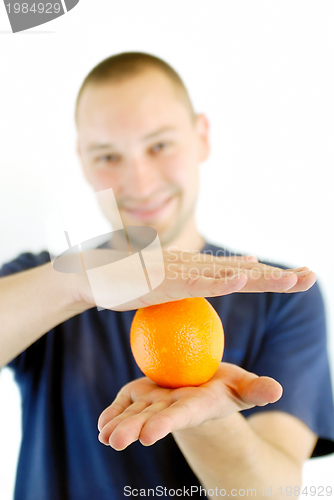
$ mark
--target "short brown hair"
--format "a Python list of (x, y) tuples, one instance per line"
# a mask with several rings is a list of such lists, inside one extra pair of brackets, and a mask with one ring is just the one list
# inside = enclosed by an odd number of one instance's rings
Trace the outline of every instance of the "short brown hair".
[(120, 81), (135, 75), (146, 69), (155, 68), (163, 72), (169, 78), (189, 109), (193, 119), (195, 115), (194, 110), (187, 90), (182, 80), (178, 74), (171, 66), (161, 59), (155, 56), (146, 53), (136, 52), (125, 52), (110, 57), (104, 60), (94, 67), (86, 77), (83, 82), (78, 93), (75, 109), (75, 117), (77, 121), (78, 104), (84, 89), (90, 84), (97, 84), (109, 81)]

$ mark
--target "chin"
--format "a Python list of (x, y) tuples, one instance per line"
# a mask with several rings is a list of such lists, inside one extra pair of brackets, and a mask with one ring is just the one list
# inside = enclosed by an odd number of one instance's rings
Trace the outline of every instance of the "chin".
[(162, 236), (170, 232), (170, 227), (169, 225), (165, 223), (165, 224), (154, 221), (144, 221), (146, 222), (140, 221), (123, 221), (125, 225), (126, 226), (137, 226), (150, 227), (156, 230), (159, 236), (159, 238), (164, 237)]

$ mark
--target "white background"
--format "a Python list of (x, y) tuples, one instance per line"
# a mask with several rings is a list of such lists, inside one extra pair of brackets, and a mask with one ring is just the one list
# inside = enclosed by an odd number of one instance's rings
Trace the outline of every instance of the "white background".
[[(234, 249), (293, 266), (309, 265), (317, 274), (327, 306), (331, 359), (334, 353), (333, 330), (333, 213), (334, 51), (334, 5), (331, 1), (313, 2), (304, 1), (140, 0), (81, 0), (78, 6), (65, 16), (24, 33), (11, 34), (3, 3), (0, 4), (0, 222), (0, 264), (24, 251), (39, 251), (46, 248), (44, 220), (56, 201), (60, 191), (73, 188), (87, 191), (75, 153), (74, 101), (82, 79), (100, 60), (112, 54), (130, 50), (150, 52), (165, 59), (179, 71), (190, 91), (196, 110), (206, 112), (211, 123), (212, 156), (201, 168), (202, 182), (198, 211), (199, 228), (208, 239)], [(11, 500), (20, 434), (19, 396), (8, 371), (4, 369), (0, 377), (0, 500)], [(333, 485), (334, 458), (310, 460), (305, 468), (304, 483), (310, 485)]]

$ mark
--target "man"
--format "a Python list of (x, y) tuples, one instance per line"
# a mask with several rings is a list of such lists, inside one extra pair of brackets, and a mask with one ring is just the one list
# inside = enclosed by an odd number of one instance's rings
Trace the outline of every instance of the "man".
[[(157, 229), (164, 252), (166, 278), (159, 287), (139, 299), (110, 310), (97, 311), (86, 274), (57, 273), (51, 266), (47, 252), (38, 255), (24, 254), (2, 267), (0, 285), (2, 329), (0, 363), (13, 369), (22, 393), (23, 411), (23, 438), (18, 467), (15, 498), (20, 500), (69, 499), (81, 500), (121, 498), (128, 496), (178, 496), (198, 498), (222, 496), (267, 495), (277, 498), (289, 496), (286, 488), (291, 487), (297, 496), (300, 486), (302, 465), (308, 457), (334, 451), (334, 415), (326, 349), (326, 340), (322, 299), (313, 273), (306, 268), (284, 271), (246, 258), (210, 257), (220, 249), (204, 241), (196, 226), (194, 211), (198, 187), (198, 166), (209, 155), (208, 122), (205, 116), (195, 114), (185, 88), (178, 75), (163, 61), (147, 54), (130, 53), (114, 56), (100, 63), (86, 78), (79, 93), (76, 110), (78, 151), (86, 178), (95, 191), (113, 189), (124, 226), (147, 225)], [(207, 296), (223, 320), (226, 336), (224, 359), (212, 380), (200, 387), (171, 390), (160, 388), (142, 376), (132, 357), (129, 344), (130, 325), (136, 308), (190, 296)], [(112, 238), (105, 246), (118, 251), (118, 243)], [(214, 276), (214, 265), (220, 265), (221, 279)], [(105, 446), (95, 438), (97, 421), (100, 432), (99, 439)], [(204, 254), (194, 261), (195, 250)], [(107, 212), (111, 223), (115, 215)]]

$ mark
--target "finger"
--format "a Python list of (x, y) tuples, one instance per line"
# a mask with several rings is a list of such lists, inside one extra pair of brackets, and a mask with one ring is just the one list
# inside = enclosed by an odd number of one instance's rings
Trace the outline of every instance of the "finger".
[(240, 259), (245, 261), (252, 262), (259, 262), (257, 257), (253, 255), (248, 255), (244, 256), (241, 256)]
[(149, 406), (139, 413), (128, 417), (118, 424), (109, 435), (109, 444), (116, 450), (122, 450), (124, 449), (139, 438), (142, 428), (148, 420), (162, 411), (170, 404), (170, 401), (166, 400), (156, 402)]
[(240, 407), (240, 410), (254, 406), (261, 406), (275, 402), (282, 396), (282, 386), (277, 381), (270, 377), (262, 376), (260, 377), (255, 374), (235, 365), (227, 363), (221, 363), (221, 370), (224, 374), (224, 380), (227, 387), (234, 393), (235, 393), (244, 405), (244, 408)]
[(127, 408), (141, 398), (141, 400), (145, 400), (149, 405), (155, 399), (161, 396), (161, 391), (165, 391), (168, 389), (162, 389), (149, 379), (147, 377), (143, 376), (123, 386), (112, 403), (100, 414), (98, 421), (98, 429), (101, 430), (107, 422), (119, 415)]
[(298, 280), (296, 284), (290, 289), (285, 293), (291, 293), (305, 291), (312, 287), (315, 284), (317, 277), (315, 273), (311, 271), (307, 268), (302, 268), (294, 273), (297, 275)]
[(155, 403), (156, 401), (167, 400), (173, 390), (162, 388), (158, 386), (152, 381), (145, 377), (142, 377), (125, 385), (118, 394), (114, 402), (100, 415), (99, 424), (100, 434), (98, 438), (104, 444), (108, 445), (109, 436), (118, 425), (128, 418), (136, 415)]
[[(249, 269), (248, 278), (248, 286), (242, 291), (247, 292), (260, 292), (265, 291), (282, 292), (289, 291), (289, 293), (300, 291), (305, 291), (311, 287), (316, 282), (316, 276), (306, 267), (295, 269), (284, 269), (266, 264), (260, 264), (254, 256), (239, 256), (217, 257), (210, 255), (206, 255), (189, 252), (184, 253), (180, 252), (184, 257), (174, 262), (170, 268), (167, 265), (167, 278), (169, 268), (174, 277), (176, 273), (182, 274), (186, 273), (193, 274), (200, 274), (206, 277), (213, 277), (220, 279), (236, 274), (237, 268), (242, 274)], [(297, 282), (291, 287), (291, 279), (287, 284), (283, 281), (277, 282), (277, 277), (281, 279), (286, 276), (289, 272), (297, 275)], [(258, 281), (254, 286), (250, 286), (254, 281)], [(302, 274), (306, 275), (306, 270), (309, 274), (307, 277)]]
[(198, 425), (209, 418), (212, 410), (209, 405), (203, 405), (203, 401), (197, 397), (190, 397), (185, 401), (177, 401), (175, 402), (163, 411), (149, 419), (143, 427), (140, 434), (140, 442), (146, 446), (150, 446), (160, 439), (161, 439), (171, 432), (193, 426)]
[[(247, 285), (242, 288), (241, 292), (284, 292), (289, 290), (298, 291), (305, 291), (313, 285), (316, 279), (316, 275), (306, 268), (298, 269), (283, 269), (253, 262), (241, 261), (235, 262), (223, 266), (215, 264), (214, 265), (200, 264), (191, 268), (182, 265), (180, 268), (173, 268), (170, 273), (167, 272), (166, 281), (181, 279), (185, 280), (189, 275), (200, 276), (207, 278), (213, 278), (221, 280), (231, 279), (239, 273), (247, 275)], [(306, 274), (305, 269), (309, 274), (306, 279), (303, 274)], [(228, 291), (225, 293), (232, 293)], [(297, 283), (299, 284), (294, 288)]]
[(315, 273), (304, 267), (305, 268), (291, 269), (287, 269), (283, 270), (279, 268), (266, 269), (262, 270), (264, 273), (259, 272), (257, 278), (256, 273), (257, 271), (255, 267), (250, 271), (244, 271), (248, 278), (247, 285), (239, 292), (277, 292), (292, 293), (306, 291), (313, 286), (317, 278)]
[(247, 282), (241, 291), (242, 292), (285, 292), (295, 286), (298, 280), (297, 276), (294, 272), (282, 270), (283, 269), (275, 270), (269, 269), (264, 272), (260, 270), (254, 269), (250, 271), (248, 270), (243, 271), (247, 277)]
[(250, 408), (254, 406), (260, 406), (277, 401), (282, 396), (282, 387), (277, 381), (272, 378), (263, 376), (259, 376), (236, 365), (224, 362), (222, 362), (219, 367), (217, 373), (212, 380), (216, 379), (218, 383), (223, 380), (225, 386), (228, 390), (230, 394), (230, 400), (238, 406), (238, 411)]
[(124, 421), (141, 413), (145, 408), (149, 406), (149, 402), (142, 400), (134, 403), (127, 408), (121, 413), (116, 416), (105, 421), (103, 427), (101, 427), (99, 436), (98, 437), (101, 443), (109, 445), (109, 440), (110, 436), (119, 425)]
[(192, 270), (205, 270), (207, 276), (214, 276), (215, 272), (226, 269), (226, 270), (238, 268), (239, 269), (251, 269), (255, 267), (262, 269), (266, 268), (279, 270), (281, 268), (275, 268), (258, 262), (256, 258), (251, 256), (249, 257), (241, 257), (233, 256), (224, 258), (220, 257), (208, 256), (203, 260), (200, 256), (200, 260), (197, 256), (192, 259), (194, 260), (188, 259), (180, 260), (173, 262), (166, 263), (166, 272), (175, 273), (189, 272)]
[[(247, 281), (247, 277), (245, 273), (235, 274), (219, 279), (199, 275), (186, 274), (175, 280), (167, 280), (164, 286), (164, 290), (165, 298), (163, 302), (170, 300), (177, 300), (181, 298), (192, 297), (206, 297), (223, 295), (235, 292), (243, 288)], [(157, 294), (156, 298), (160, 301), (161, 297)]]
[(116, 417), (120, 414), (133, 403), (130, 397), (126, 394), (118, 394), (112, 404), (103, 411), (100, 415), (98, 421), (98, 430), (100, 431), (108, 422)]
[[(259, 267), (238, 270), (237, 268), (227, 267), (215, 271), (215, 278), (210, 277), (211, 270), (206, 271), (203, 269), (202, 274), (184, 274), (182, 279), (185, 284), (185, 289), (189, 291), (191, 286), (194, 291), (199, 292), (197, 295), (189, 293), (189, 296), (206, 296), (223, 295), (239, 291), (244, 292), (283, 292), (293, 287), (297, 283), (298, 279), (295, 273), (291, 271), (287, 271), (277, 268), (272, 268), (265, 266), (265, 268)], [(243, 286), (241, 281), (237, 281), (242, 275), (247, 278)], [(179, 290), (175, 290), (176, 296), (178, 296)], [(233, 283), (237, 286), (232, 287)], [(201, 280), (203, 277), (206, 281)], [(220, 292), (216, 291), (220, 288)], [(203, 294), (207, 291), (207, 295)], [(216, 284), (216, 289), (213, 288)]]
[(188, 274), (195, 275), (200, 275), (206, 277), (212, 277), (218, 279), (231, 276), (234, 274), (241, 273), (245, 270), (251, 270), (255, 268), (257, 272), (263, 272), (272, 270), (275, 271), (280, 271), (280, 268), (274, 268), (255, 262), (248, 261), (239, 259), (230, 262), (226, 262), (188, 263), (175, 263), (166, 267), (166, 276), (170, 278), (174, 277), (177, 275), (181, 277)]
[(241, 397), (245, 403), (254, 405), (259, 406), (264, 406), (270, 403), (273, 403), (277, 401), (281, 398), (283, 391), (282, 386), (275, 380), (272, 378), (263, 376), (253, 379), (241, 392)]
[(171, 278), (173, 275), (175, 278), (175, 272), (179, 274), (182, 278), (185, 274), (200, 275), (206, 277), (213, 277), (217, 279), (222, 279), (226, 277), (230, 277), (239, 273), (246, 273), (253, 279), (259, 279), (261, 276), (269, 278), (272, 274), (275, 277), (279, 277), (290, 274), (294, 274), (295, 270), (287, 270), (276, 267), (274, 267), (259, 263), (240, 260), (223, 265), (215, 263), (211, 265), (199, 263), (196, 267), (184, 266), (176, 267), (167, 271), (167, 277)]

